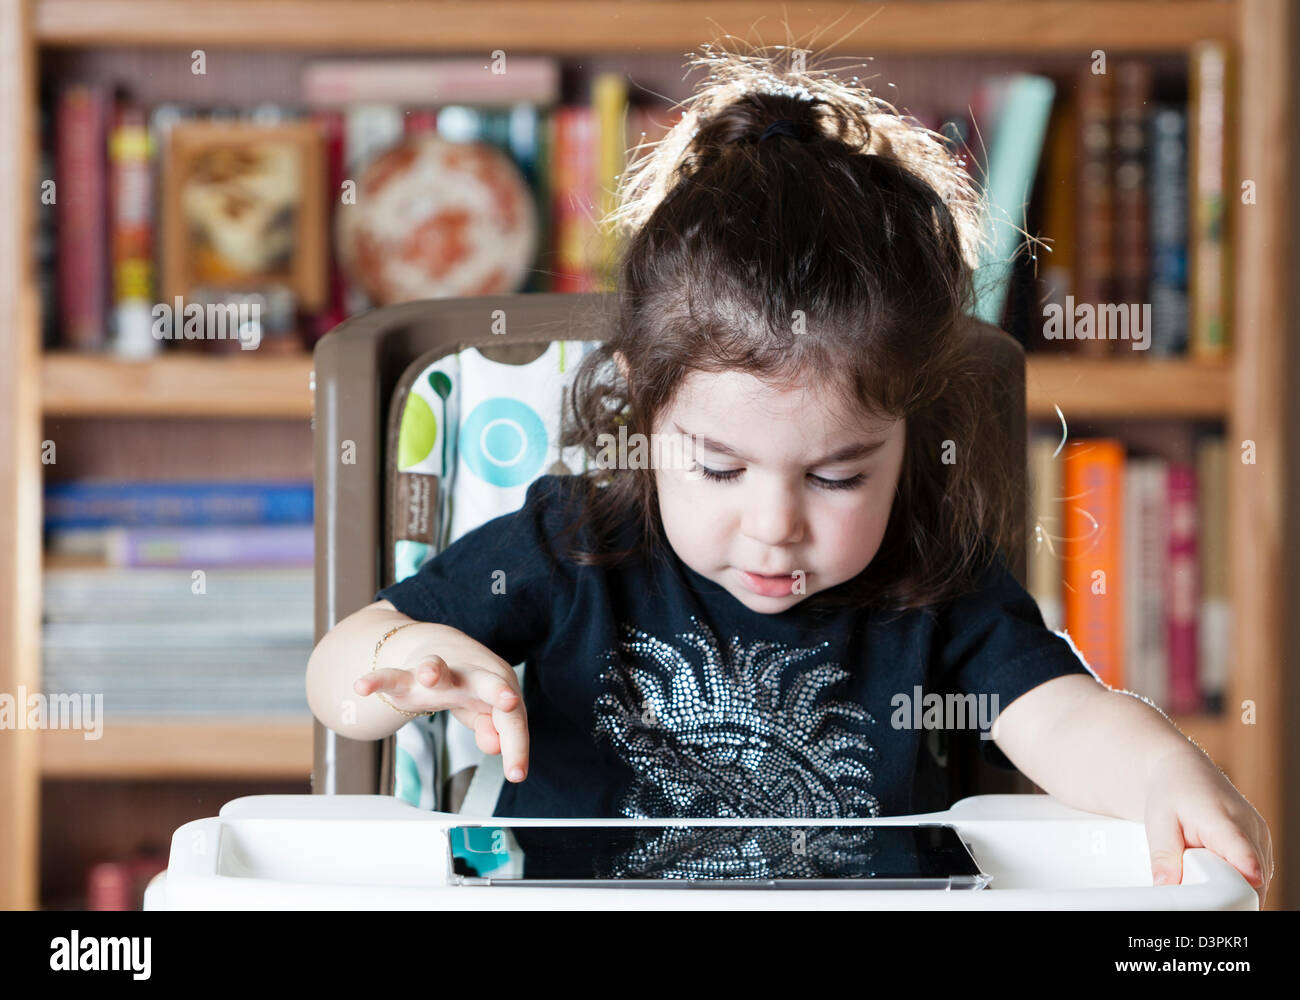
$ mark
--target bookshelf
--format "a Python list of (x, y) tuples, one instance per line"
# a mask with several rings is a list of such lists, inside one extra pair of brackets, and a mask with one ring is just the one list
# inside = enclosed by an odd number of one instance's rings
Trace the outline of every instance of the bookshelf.
[[(311, 411), (311, 358), (307, 355), (262, 360), (162, 357), (138, 363), (91, 356), (68, 351), (46, 351), (41, 361), (41, 397), (43, 414), (70, 416), (310, 417)], [(1224, 419), (1231, 408), (1231, 366), (1219, 363), (1170, 358), (1131, 362), (1030, 356), (1027, 360), (1027, 411), (1031, 419), (1053, 419), (1056, 406), (1077, 417), (1175, 417)]]
[(249, 778), (262, 780), (301, 779), (312, 768), (312, 722), (311, 718), (215, 721), (207, 718), (197, 721), (160, 722), (148, 719), (120, 721), (105, 729), (100, 741), (86, 741), (80, 731), (52, 730), (41, 733), (41, 774), (48, 778), (168, 779), (185, 778)]
[(711, 21), (739, 35), (762, 17), (771, 28), (759, 30), (771, 42), (779, 41), (777, 24), (788, 23), (793, 37), (807, 37), (825, 30), (822, 43), (855, 29), (854, 37), (878, 52), (941, 53), (1086, 50), (1101, 47), (1179, 50), (1200, 37), (1226, 37), (1235, 34), (1238, 11), (1234, 3), (1206, 0), (1180, 3), (1109, 0), (974, 3), (961, 1), (893, 4), (887, 14), (849, 9), (835, 3), (808, 3), (785, 10), (779, 4), (680, 0), (611, 4), (600, 14), (585, 0), (522, 0), (474, 4), (417, 0), (403, 4), (401, 19), (380, 19), (364, 0), (77, 0), (42, 0), (36, 7), (35, 32), (38, 44), (49, 46), (100, 45), (188, 45), (200, 37), (206, 44), (290, 48), (449, 51), (496, 48), (564, 53), (669, 51), (688, 50), (708, 38)]
[[(1139, 362), (1031, 355), (1027, 373), (1029, 418), (1054, 421), (1056, 405), (1073, 419), (1185, 419), (1223, 422), (1228, 442), (1257, 441), (1258, 464), (1232, 478), (1229, 495), (1234, 654), (1226, 705), (1257, 704), (1256, 724), (1239, 725), (1235, 714), (1177, 719), (1186, 734), (1206, 748), (1269, 821), (1280, 866), (1268, 907), (1294, 907), (1300, 899), (1300, 880), (1287, 880), (1286, 858), (1300, 857), (1300, 824), (1289, 822), (1285, 767), (1295, 755), (1293, 708), (1300, 679), (1287, 674), (1288, 650), (1299, 640), (1296, 582), (1287, 572), (1299, 553), (1290, 510), (1299, 494), (1297, 446), (1279, 432), (1296, 422), (1297, 373), (1286, 343), (1296, 339), (1297, 309), (1287, 289), (1299, 280), (1286, 263), (1296, 148), (1275, 138), (1291, 134), (1295, 15), (1284, 0), (1069, 0), (980, 3), (967, 0), (869, 5), (708, 2), (593, 3), (586, 0), (458, 3), (409, 0), (396, 16), (376, 16), (376, 6), (363, 0), (26, 0), (0, 7), (0, 143), (26, 153), (0, 162), (0, 183), (9, 191), (35, 191), (37, 74), (43, 57), (81, 51), (226, 49), (230, 52), (460, 54), (495, 49), (567, 56), (680, 57), (723, 30), (775, 44), (784, 34), (852, 54), (1025, 57), (1102, 50), (1176, 54), (1204, 38), (1224, 38), (1242, 53), (1234, 121), (1240, 174), (1256, 180), (1258, 209), (1234, 212), (1232, 346), (1220, 364), (1176, 359)], [(306, 421), (311, 415), (311, 358), (161, 357), (141, 364), (40, 349), (39, 309), (29, 242), (34, 206), (18, 197), (0, 228), (0, 428), (0, 460), (8, 470), (0, 497), (0, 692), (39, 688), (41, 535), (39, 448), (43, 420), (73, 418), (108, 429), (117, 419)], [(11, 793), (0, 819), (0, 907), (37, 906), (43, 781), (174, 779), (276, 781), (301, 779), (311, 768), (312, 721), (142, 722), (116, 728), (91, 752), (78, 733), (0, 733), (0, 781)]]
[(307, 354), (270, 358), (211, 358), (165, 355), (137, 363), (68, 351), (46, 351), (41, 362), (42, 412), (48, 416), (121, 417), (126, 415), (168, 417), (264, 417), (307, 419), (311, 416), (311, 356)]

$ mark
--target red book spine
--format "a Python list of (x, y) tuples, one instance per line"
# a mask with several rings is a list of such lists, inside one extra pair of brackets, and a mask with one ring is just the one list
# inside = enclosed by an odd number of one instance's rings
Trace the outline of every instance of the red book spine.
[(328, 241), (330, 246), (327, 302), (325, 307), (316, 317), (311, 344), (347, 319), (346, 296), (346, 283), (340, 267), (334, 236), (335, 214), (343, 193), (342, 186), (344, 178), (344, 140), (345, 126), (343, 113), (336, 110), (318, 109), (311, 114), (321, 133), (326, 161), (326, 216), (329, 222)]
[(1197, 617), (1200, 597), (1197, 537), (1198, 511), (1195, 467), (1184, 463), (1171, 463), (1167, 483), (1168, 517), (1167, 603), (1166, 618), (1169, 677), (1169, 711), (1176, 713), (1196, 713), (1204, 707), (1198, 682), (1197, 643)]
[(108, 103), (105, 93), (86, 85), (72, 85), (60, 94), (56, 123), (56, 182), (58, 275), (61, 346), (79, 350), (93, 350), (102, 346), (106, 338), (105, 327), (108, 297), (107, 256), (106, 142)]
[(126, 862), (109, 861), (93, 864), (87, 875), (87, 910), (96, 911), (124, 911), (132, 909), (133, 885), (133, 876)]
[(594, 290), (594, 276), (591, 269), (591, 255), (594, 251), (594, 208), (593, 199), (595, 157), (593, 112), (588, 106), (557, 107), (553, 116), (554, 140), (552, 144), (553, 212), (556, 269), (554, 291), (574, 293)]

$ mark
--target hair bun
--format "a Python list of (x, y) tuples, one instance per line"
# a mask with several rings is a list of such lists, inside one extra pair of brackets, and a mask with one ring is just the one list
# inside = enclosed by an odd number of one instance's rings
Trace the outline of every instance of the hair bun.
[(763, 140), (789, 136), (807, 145), (815, 145), (819, 154), (878, 155), (892, 160), (933, 188), (947, 207), (959, 235), (963, 257), (973, 269), (990, 239), (983, 222), (983, 193), (941, 135), (902, 116), (891, 103), (873, 94), (855, 75), (845, 79), (826, 69), (814, 68), (810, 51), (777, 46), (774, 54), (759, 49), (745, 54), (708, 43), (701, 46), (705, 53), (690, 60), (689, 65), (709, 70), (695, 92), (674, 109), (681, 112), (680, 121), (659, 141), (636, 146), (620, 179), (615, 206), (601, 223), (627, 235), (640, 229), (665, 197), (680, 182), (732, 154), (735, 146), (759, 146)]
[(760, 143), (766, 139), (776, 136), (782, 135), (802, 140), (803, 136), (798, 125), (794, 120), (787, 118), (775, 120), (767, 126), (757, 139)]

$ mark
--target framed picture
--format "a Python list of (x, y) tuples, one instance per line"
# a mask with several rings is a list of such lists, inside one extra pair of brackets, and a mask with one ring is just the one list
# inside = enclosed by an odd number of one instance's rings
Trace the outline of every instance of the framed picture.
[(163, 294), (168, 303), (196, 288), (246, 290), (280, 287), (292, 291), (299, 308), (309, 312), (325, 307), (327, 295), (327, 255), (322, 136), (313, 122), (293, 122), (270, 125), (203, 121), (178, 123), (171, 129), (163, 188)]

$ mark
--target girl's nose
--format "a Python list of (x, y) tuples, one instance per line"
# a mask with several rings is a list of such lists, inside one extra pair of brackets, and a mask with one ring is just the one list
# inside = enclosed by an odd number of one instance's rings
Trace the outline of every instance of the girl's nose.
[(772, 546), (792, 544), (801, 541), (804, 533), (804, 519), (801, 502), (785, 488), (775, 486), (770, 488), (759, 488), (748, 490), (742, 517), (742, 533), (756, 542)]

